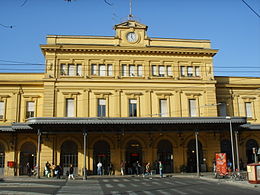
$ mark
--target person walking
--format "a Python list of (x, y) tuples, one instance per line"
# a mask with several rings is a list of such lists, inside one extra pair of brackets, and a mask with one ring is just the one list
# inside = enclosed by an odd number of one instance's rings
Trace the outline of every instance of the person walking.
[(97, 165), (97, 174), (101, 176), (102, 174), (102, 163), (100, 161)]
[(163, 166), (161, 161), (159, 161), (159, 169), (160, 177), (163, 178)]
[(55, 169), (55, 174), (57, 179), (60, 179), (61, 171), (61, 166), (59, 165), (57, 165)]
[(146, 167), (146, 175), (150, 175), (151, 166), (150, 168), (150, 162), (147, 163), (145, 169)]
[(69, 174), (68, 179), (73, 178), (71, 179), (75, 180), (74, 175), (74, 169), (72, 164), (71, 163), (69, 170)]
[(122, 160), (120, 165), (121, 169), (121, 175), (123, 176), (125, 173), (125, 162), (123, 161)]

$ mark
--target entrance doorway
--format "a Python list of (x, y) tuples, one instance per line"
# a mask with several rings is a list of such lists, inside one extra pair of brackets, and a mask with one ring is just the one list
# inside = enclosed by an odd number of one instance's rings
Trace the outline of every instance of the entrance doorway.
[(5, 150), (4, 145), (0, 143), (0, 176), (3, 176), (4, 174), (5, 159)]
[(61, 149), (61, 154), (60, 158), (61, 160), (60, 164), (63, 169), (63, 175), (66, 175), (67, 171), (69, 171), (70, 165), (72, 164), (74, 168), (74, 175), (77, 175), (78, 171), (78, 149), (77, 144), (73, 141), (66, 141), (62, 144)]
[[(196, 150), (196, 143), (195, 139), (191, 139), (193, 140), (190, 140), (187, 146), (188, 149), (187, 154), (187, 171), (190, 172), (196, 172), (197, 170)], [(199, 161), (199, 165), (200, 171), (206, 171), (206, 166), (203, 161), (203, 154), (202, 149), (202, 145), (198, 140), (198, 147)]]
[(246, 144), (246, 150), (247, 160), (247, 164), (252, 163), (256, 162), (255, 161), (254, 153), (253, 152), (253, 148), (255, 148), (256, 152), (257, 153), (259, 146), (258, 148), (258, 144), (256, 140), (252, 139), (251, 139), (247, 141)]
[(94, 144), (94, 148), (93, 155), (94, 159), (93, 164), (93, 174), (97, 174), (97, 165), (100, 161), (102, 164), (102, 174), (104, 175), (109, 173), (108, 168), (108, 166), (110, 162), (110, 146), (106, 141), (102, 140), (103, 141), (99, 141)]
[(136, 166), (137, 160), (142, 166), (142, 148), (139, 142), (135, 140), (132, 140), (128, 142), (126, 146), (126, 150), (125, 154), (126, 164), (125, 169), (126, 167), (126, 174), (135, 174), (136, 172)]
[(232, 151), (231, 144), (230, 140), (224, 139), (225, 140), (221, 140), (221, 153), (226, 153), (226, 157), (227, 161), (230, 160), (228, 161), (232, 161)]
[(31, 170), (36, 166), (36, 146), (31, 142), (26, 142), (21, 146), (20, 153), (20, 160), (19, 171), (19, 175), (27, 175), (28, 173), (27, 171), (28, 169), (26, 165), (29, 163), (29, 166)]
[[(173, 148), (171, 142), (170, 142), (167, 140), (162, 140), (158, 143), (157, 150), (157, 157), (158, 161), (161, 161), (163, 165), (163, 171), (166, 173), (172, 173), (173, 171)], [(156, 162), (155, 169), (156, 167), (156, 172), (159, 173), (158, 166), (158, 162)]]

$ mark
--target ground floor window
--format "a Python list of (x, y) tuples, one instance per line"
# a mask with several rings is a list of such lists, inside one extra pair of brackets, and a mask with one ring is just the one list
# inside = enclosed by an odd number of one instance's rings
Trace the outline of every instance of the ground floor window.
[[(158, 161), (161, 161), (163, 166), (163, 172), (166, 173), (172, 173), (173, 171), (173, 147), (171, 143), (167, 140), (162, 140), (158, 143), (157, 150), (157, 157)], [(158, 162), (155, 162), (156, 173), (159, 173), (158, 164)]]
[(4, 175), (5, 160), (5, 150), (4, 145), (0, 143), (0, 175)]
[(36, 145), (31, 142), (26, 142), (21, 146), (20, 153), (19, 173), (19, 175), (25, 175), (30, 174), (30, 171), (33, 170), (36, 165)]
[[(197, 167), (196, 150), (196, 143), (195, 139), (188, 141), (187, 149), (188, 147), (187, 154), (187, 172), (195, 172), (197, 171)], [(198, 140), (198, 147), (199, 161), (200, 167), (199, 165), (200, 171), (206, 171), (205, 163), (204, 165), (203, 156), (202, 145)]]
[[(126, 146), (125, 158), (126, 162), (125, 168), (126, 174), (130, 174), (128, 175), (134, 174), (138, 174), (142, 172), (143, 172), (142, 165), (142, 148), (140, 143), (136, 140), (132, 140), (128, 142)], [(141, 169), (140, 166), (138, 169), (137, 164), (139, 163), (141, 165)], [(138, 163), (136, 162), (138, 161)]]
[(247, 141), (246, 144), (246, 152), (247, 160), (247, 164), (252, 163), (256, 162), (255, 161), (255, 154), (253, 152), (253, 148), (255, 148), (255, 152), (257, 153), (259, 147), (257, 141), (253, 139), (251, 139)]
[(73, 141), (66, 141), (62, 144), (61, 149), (61, 154), (60, 158), (61, 160), (60, 164), (63, 170), (63, 175), (67, 175), (66, 174), (69, 170), (71, 164), (73, 165), (74, 169), (74, 175), (77, 175), (78, 171), (78, 149), (77, 144)]
[[(110, 162), (110, 146), (106, 141), (102, 140), (103, 141), (99, 141), (94, 144), (93, 157), (94, 157), (93, 164), (93, 174), (97, 174), (97, 165), (99, 162), (102, 163), (102, 167), (101, 170), (103, 175), (105, 175), (109, 174), (109, 168), (108, 166)], [(112, 172), (114, 171), (113, 169)]]

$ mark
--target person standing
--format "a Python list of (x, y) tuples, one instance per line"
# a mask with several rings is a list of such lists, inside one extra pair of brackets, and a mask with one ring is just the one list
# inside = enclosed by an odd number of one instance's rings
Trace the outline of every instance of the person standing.
[(32, 174), (32, 173), (31, 169), (30, 164), (28, 161), (26, 165), (27, 174), (30, 178)]
[(121, 169), (121, 175), (123, 176), (125, 173), (125, 162), (123, 161), (122, 160), (120, 165)]
[(161, 161), (159, 161), (159, 169), (160, 177), (163, 178), (163, 166)]
[(150, 163), (149, 161), (146, 165), (146, 175), (150, 175), (150, 170), (151, 166), (150, 168)]
[(102, 174), (102, 163), (100, 161), (97, 165), (97, 174), (101, 176)]
[(61, 171), (61, 166), (59, 165), (57, 165), (55, 169), (55, 174), (57, 179), (60, 179)]
[(69, 170), (69, 174), (68, 179), (73, 178), (71, 179), (75, 180), (74, 175), (74, 169), (72, 164), (71, 163)]

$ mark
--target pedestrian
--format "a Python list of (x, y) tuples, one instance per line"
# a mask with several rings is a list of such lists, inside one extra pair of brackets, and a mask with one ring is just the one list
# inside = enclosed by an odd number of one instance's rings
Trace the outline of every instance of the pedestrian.
[(58, 164), (55, 168), (55, 174), (57, 179), (60, 179), (61, 171), (61, 166), (59, 165)]
[(55, 177), (57, 175), (55, 173), (56, 167), (54, 163), (53, 162), (51, 167), (52, 173), (52, 177)]
[(27, 162), (26, 167), (27, 174), (30, 178), (32, 174), (30, 163), (28, 162)]
[(146, 175), (150, 175), (150, 170), (151, 166), (150, 168), (150, 163), (149, 161), (146, 165), (145, 169), (146, 171), (145, 170), (146, 174)]
[(136, 164), (136, 174), (139, 176), (141, 170), (141, 166), (139, 161), (137, 161)]
[(123, 176), (125, 173), (125, 162), (123, 161), (122, 160), (120, 165), (121, 169), (121, 175)]
[(99, 160), (99, 163), (97, 165), (97, 174), (101, 176), (102, 174), (102, 164)]
[(108, 166), (108, 175), (112, 175), (113, 173), (113, 164), (110, 162)]
[(70, 164), (69, 173), (68, 179), (73, 178), (71, 179), (75, 180), (74, 175), (74, 169), (72, 164)]
[(159, 169), (160, 177), (163, 178), (163, 166), (161, 161), (159, 161)]
[(45, 170), (44, 168), (45, 174), (46, 177), (47, 175), (48, 179), (51, 175), (51, 171), (50, 168), (51, 170), (49, 162), (47, 161), (45, 165)]

